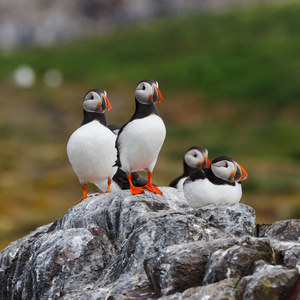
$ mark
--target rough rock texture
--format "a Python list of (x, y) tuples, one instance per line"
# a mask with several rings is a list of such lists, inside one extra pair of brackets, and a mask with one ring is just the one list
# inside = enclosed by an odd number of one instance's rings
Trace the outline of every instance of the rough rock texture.
[(290, 270), (282, 267), (267, 266), (267, 268), (263, 268), (256, 272), (252, 275), (243, 277), (239, 282), (236, 288), (239, 299), (262, 299), (260, 300), (275, 299), (281, 300), (287, 299), (287, 297), (295, 286), (299, 278), (299, 272), (295, 269)]
[(220, 204), (218, 207), (222, 209), (222, 215), (215, 208), (217, 207), (214, 205), (209, 205), (197, 210), (196, 215), (207, 221), (210, 226), (215, 227), (223, 231), (234, 235), (240, 237), (240, 236), (249, 235), (253, 236), (255, 233), (255, 213), (252, 207), (241, 204), (237, 206), (233, 204), (229, 205)]
[(274, 223), (265, 231), (264, 236), (268, 237), (271, 241), (273, 247), (275, 251), (277, 263), (283, 265), (288, 268), (297, 268), (300, 273), (300, 219), (293, 219), (289, 220), (279, 221)]
[(172, 188), (162, 188), (164, 195), (155, 195), (147, 191), (142, 195), (132, 196), (129, 191), (106, 194), (87, 199), (71, 208), (62, 218), (53, 223), (41, 227), (19, 240), (12, 243), (0, 253), (0, 299), (99, 299), (120, 300), (129, 299), (209, 299), (272, 299), (278, 295), (279, 299), (298, 299), (300, 290), (299, 277), (299, 220), (292, 220), (277, 222), (262, 232), (260, 237), (256, 237), (255, 213), (251, 208), (243, 204), (219, 205), (210, 205), (197, 210), (190, 208), (185, 200), (183, 193)]

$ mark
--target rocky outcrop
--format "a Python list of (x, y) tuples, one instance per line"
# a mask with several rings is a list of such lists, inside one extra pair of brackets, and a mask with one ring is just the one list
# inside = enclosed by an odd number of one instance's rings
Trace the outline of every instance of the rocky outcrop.
[(300, 265), (299, 232), (300, 220), (281, 221), (257, 231), (254, 210), (250, 207), (243, 204), (231, 204), (211, 205), (195, 210), (190, 208), (185, 200), (183, 193), (172, 188), (162, 188), (163, 195), (155, 195), (147, 191), (143, 194), (134, 196), (128, 191), (105, 194), (87, 199), (69, 209), (63, 217), (55, 222), (41, 227), (19, 240), (12, 243), (0, 253), (0, 299), (107, 299), (112, 300), (133, 299), (228, 299), (284, 299), (298, 299), (300, 291), (299, 275)]

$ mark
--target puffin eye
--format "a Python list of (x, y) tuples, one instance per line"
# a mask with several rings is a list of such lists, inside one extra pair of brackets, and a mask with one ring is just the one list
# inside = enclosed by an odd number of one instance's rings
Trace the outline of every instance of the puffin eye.
[(224, 166), (226, 168), (228, 168), (228, 163), (226, 162)]
[(142, 87), (142, 90), (145, 90), (146, 89), (144, 84)]
[(90, 99), (93, 100), (94, 99), (94, 95), (93, 97), (92, 93)]
[(195, 157), (196, 159), (197, 155), (196, 152), (194, 155), (193, 153), (193, 157)]

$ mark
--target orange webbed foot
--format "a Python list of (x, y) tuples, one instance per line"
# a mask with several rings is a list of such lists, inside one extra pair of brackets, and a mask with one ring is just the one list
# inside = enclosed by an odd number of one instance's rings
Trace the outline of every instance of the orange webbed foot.
[(162, 191), (158, 188), (156, 186), (152, 186), (154, 185), (148, 183), (145, 187), (146, 189), (156, 194), (162, 194)]
[(88, 196), (84, 197), (80, 198), (80, 200), (76, 203), (79, 204), (80, 203), (85, 199), (92, 197), (93, 196)]
[(135, 195), (143, 193), (145, 188), (144, 187), (140, 187), (132, 186), (131, 185), (130, 190), (133, 196), (134, 195)]

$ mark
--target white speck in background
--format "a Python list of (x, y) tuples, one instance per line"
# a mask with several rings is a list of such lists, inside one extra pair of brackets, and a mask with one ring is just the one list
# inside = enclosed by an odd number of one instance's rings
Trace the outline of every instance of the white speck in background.
[(43, 78), (44, 79), (44, 83), (49, 87), (54, 88), (58, 87), (62, 84), (63, 80), (63, 76), (61, 72), (62, 71), (60, 71), (56, 69), (50, 69), (46, 71)]
[(21, 88), (28, 88), (34, 85), (36, 80), (36, 76), (34, 70), (28, 65), (21, 65), (14, 71), (13, 78), (15, 85)]

